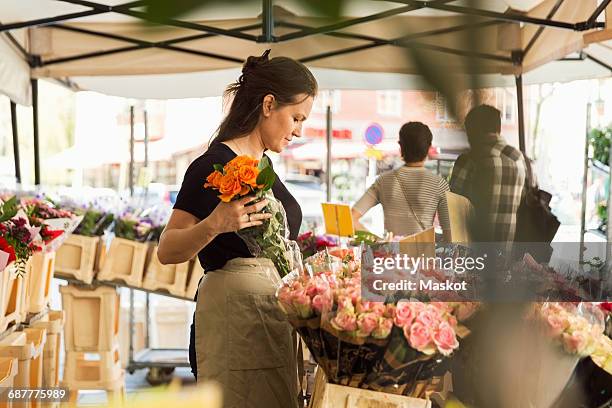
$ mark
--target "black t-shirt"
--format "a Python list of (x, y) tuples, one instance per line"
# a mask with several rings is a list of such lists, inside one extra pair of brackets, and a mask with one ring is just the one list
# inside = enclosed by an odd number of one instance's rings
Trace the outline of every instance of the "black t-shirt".
[[(178, 194), (174, 209), (179, 209), (187, 212), (202, 220), (209, 216), (221, 200), (217, 197), (218, 191), (203, 187), (207, 177), (214, 171), (213, 164), (219, 164), (224, 165), (237, 156), (228, 146), (222, 143), (218, 143), (211, 146), (204, 154), (193, 161), (186, 172), (181, 188)], [(206, 272), (221, 268), (229, 260), (240, 257), (252, 257), (246, 245), (236, 233), (231, 232), (220, 234), (216, 237), (205, 247), (199, 252), (198, 257), (202, 266)], [(300, 228), (302, 217), (301, 209), (297, 201), (290, 193), (277, 176), (272, 189), (274, 195), (283, 205), (287, 216), (291, 239), (296, 239)]]

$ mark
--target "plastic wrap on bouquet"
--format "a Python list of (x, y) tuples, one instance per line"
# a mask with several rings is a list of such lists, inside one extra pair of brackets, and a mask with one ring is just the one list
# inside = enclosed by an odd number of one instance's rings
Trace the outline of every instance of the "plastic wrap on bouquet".
[(277, 200), (271, 190), (263, 192), (261, 199), (267, 199), (269, 203), (266, 207), (266, 212), (270, 213), (272, 217), (263, 221), (263, 225), (248, 228), (238, 231), (237, 233), (247, 246), (251, 254), (256, 257), (270, 258), (276, 267), (281, 277), (285, 276), (296, 269), (301, 270), (302, 266), (302, 256), (297, 242), (289, 239), (289, 228), (286, 214), (281, 202)]
[(51, 240), (47, 242), (44, 247), (44, 252), (53, 252), (57, 250), (64, 243), (67, 238), (77, 227), (81, 222), (83, 220), (83, 216), (75, 216), (71, 217), (59, 218), (45, 219), (43, 222), (53, 230), (56, 231), (63, 231), (62, 234)]

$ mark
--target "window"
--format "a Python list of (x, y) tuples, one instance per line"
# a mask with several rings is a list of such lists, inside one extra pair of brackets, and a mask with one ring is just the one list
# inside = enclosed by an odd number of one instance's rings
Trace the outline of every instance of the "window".
[(400, 116), (402, 109), (402, 95), (401, 91), (393, 90), (395, 91), (377, 91), (377, 113), (382, 115), (391, 116)]
[(312, 109), (314, 113), (326, 113), (327, 107), (328, 105), (331, 106), (332, 113), (337, 113), (340, 111), (341, 103), (341, 92), (338, 90), (326, 90), (318, 93), (314, 101)]
[(496, 91), (496, 107), (500, 110), (503, 123), (514, 123), (516, 120), (517, 103), (515, 90), (511, 88), (497, 88)]
[(452, 122), (453, 119), (448, 110), (447, 105), (447, 100), (440, 93), (436, 93), (436, 96), (434, 101), (435, 109), (436, 121), (441, 122)]

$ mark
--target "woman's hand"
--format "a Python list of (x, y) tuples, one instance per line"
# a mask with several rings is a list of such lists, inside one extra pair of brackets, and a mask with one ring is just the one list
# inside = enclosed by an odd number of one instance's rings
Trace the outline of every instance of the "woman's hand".
[(272, 214), (263, 213), (259, 213), (268, 203), (267, 198), (254, 204), (249, 205), (256, 197), (250, 196), (226, 203), (224, 202), (219, 203), (212, 213), (207, 217), (210, 221), (212, 227), (216, 233), (234, 232), (246, 228), (254, 226), (262, 225), (264, 220), (271, 218)]

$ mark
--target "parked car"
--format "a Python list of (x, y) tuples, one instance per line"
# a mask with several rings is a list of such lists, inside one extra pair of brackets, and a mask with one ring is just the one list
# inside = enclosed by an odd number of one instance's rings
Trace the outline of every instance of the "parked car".
[(284, 179), (284, 183), (287, 188), (300, 204), (304, 222), (313, 222), (322, 223), (322, 214), (321, 203), (326, 202), (326, 194), (325, 185), (321, 183), (318, 177), (295, 174), (289, 174)]

